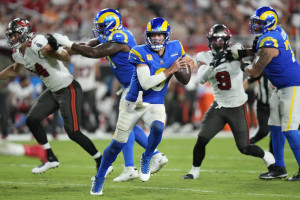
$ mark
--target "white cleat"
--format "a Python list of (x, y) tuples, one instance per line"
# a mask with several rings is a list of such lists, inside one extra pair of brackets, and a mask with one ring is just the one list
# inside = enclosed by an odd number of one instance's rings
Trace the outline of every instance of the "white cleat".
[(150, 169), (150, 173), (153, 174), (159, 172), (161, 168), (167, 164), (168, 163), (168, 159), (165, 154), (161, 153), (159, 153), (155, 154), (152, 158), (152, 161)]
[[(106, 177), (106, 176), (110, 174), (113, 170), (113, 166), (110, 166), (107, 170), (106, 174), (105, 175), (105, 179)], [(91, 179), (93, 182), (95, 180), (95, 176), (94, 175)]]
[(51, 161), (45, 161), (47, 162), (43, 163), (39, 166), (32, 169), (32, 173), (37, 174), (45, 173), (47, 170), (52, 169), (58, 167), (60, 163), (58, 161), (54, 161), (50, 162)]
[(138, 174), (138, 170), (134, 167), (124, 167), (123, 172), (120, 174), (121, 175), (112, 180), (115, 182), (127, 181), (132, 180), (138, 177), (139, 176)]

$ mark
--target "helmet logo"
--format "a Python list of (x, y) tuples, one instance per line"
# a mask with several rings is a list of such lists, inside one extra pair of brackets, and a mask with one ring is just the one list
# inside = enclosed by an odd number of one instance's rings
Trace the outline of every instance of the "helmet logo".
[(18, 21), (16, 22), (19, 26), (24, 27), (28, 26), (29, 24), (29, 22), (25, 20), (20, 20), (22, 21)]

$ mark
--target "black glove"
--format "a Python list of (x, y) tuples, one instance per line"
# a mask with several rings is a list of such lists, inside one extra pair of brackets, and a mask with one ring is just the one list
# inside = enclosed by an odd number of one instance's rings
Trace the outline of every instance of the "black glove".
[(240, 67), (240, 69), (244, 72), (247, 65), (248, 67), (249, 63), (247, 63), (241, 62)]
[(225, 59), (230, 62), (235, 60), (233, 56), (231, 51), (229, 50), (228, 50), (225, 56)]
[(254, 41), (253, 39), (252, 49), (254, 53), (257, 53), (257, 49), (256, 51), (257, 44), (259, 37), (255, 37)]
[(214, 56), (213, 60), (210, 62), (210, 66), (213, 66), (215, 68), (221, 64), (226, 62), (226, 53), (223, 51)]
[(48, 33), (46, 37), (48, 41), (48, 43), (52, 48), (53, 50), (57, 51), (59, 47), (59, 46), (56, 39), (52, 36), (54, 35), (49, 34)]

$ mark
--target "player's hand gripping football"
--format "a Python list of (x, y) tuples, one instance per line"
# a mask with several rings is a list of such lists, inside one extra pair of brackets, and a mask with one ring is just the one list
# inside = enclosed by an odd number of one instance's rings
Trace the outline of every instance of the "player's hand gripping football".
[(180, 69), (184, 69), (182, 68), (186, 69), (188, 64), (185, 59), (182, 59), (182, 57), (179, 57), (179, 58), (175, 60), (171, 67), (168, 69), (172, 70), (172, 73), (174, 73), (180, 70)]
[(68, 36), (59, 34), (57, 33), (56, 32), (53, 36), (60, 45), (65, 46), (69, 48), (71, 48), (71, 47), (73, 44), (73, 42), (69, 40)]

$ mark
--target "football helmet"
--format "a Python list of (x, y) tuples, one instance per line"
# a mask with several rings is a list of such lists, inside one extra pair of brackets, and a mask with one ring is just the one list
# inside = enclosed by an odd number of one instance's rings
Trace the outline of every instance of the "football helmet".
[(115, 30), (121, 29), (122, 27), (122, 21), (120, 13), (117, 10), (113, 9), (106, 8), (97, 13), (94, 20), (95, 29), (92, 30), (94, 35), (94, 37), (98, 39), (100, 43), (105, 43), (108, 36)]
[(214, 52), (212, 53), (216, 54), (227, 49), (229, 45), (229, 43), (231, 36), (229, 29), (224, 25), (222, 24), (215, 24), (210, 30), (210, 31), (207, 35), (207, 36), (209, 43), (209, 48)]
[[(9, 22), (8, 27), (6, 32), (6, 36), (8, 40), (7, 42), (9, 47), (12, 48), (19, 48), (23, 42), (24, 43), (30, 36), (31, 38), (33, 34), (31, 31), (31, 26), (28, 20), (17, 18)], [(18, 42), (12, 41), (12, 34), (15, 34), (13, 33), (18, 33), (19, 35)]]
[[(165, 47), (168, 43), (170, 38), (171, 33), (171, 29), (169, 24), (167, 21), (160, 17), (156, 17), (158, 18), (154, 18), (149, 22), (148, 23), (145, 32), (146, 43), (149, 47), (155, 51), (158, 51)], [(150, 33), (161, 33), (165, 34), (165, 39), (164, 37), (163, 41), (158, 41), (154, 39), (151, 39), (150, 35), (152, 34)]]
[(278, 16), (275, 10), (271, 7), (261, 7), (257, 9), (251, 17), (250, 20), (251, 20), (249, 24), (249, 32), (252, 34), (261, 35), (271, 30), (273, 30), (276, 28), (278, 19)]

